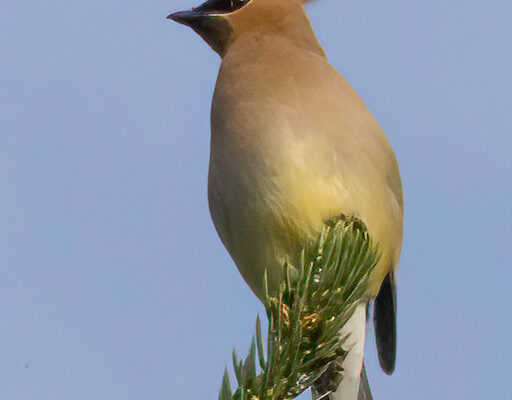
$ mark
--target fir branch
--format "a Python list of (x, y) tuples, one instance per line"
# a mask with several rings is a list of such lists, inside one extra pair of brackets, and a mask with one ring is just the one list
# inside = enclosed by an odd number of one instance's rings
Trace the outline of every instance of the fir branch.
[[(295, 398), (314, 383), (329, 369), (339, 370), (339, 364), (346, 356), (341, 346), (346, 338), (340, 337), (340, 331), (361, 302), (366, 301), (369, 278), (379, 258), (379, 254), (362, 221), (342, 216), (338, 219), (327, 222), (318, 237), (303, 249), (299, 268), (288, 263), (284, 264), (284, 277), (276, 296), (268, 292), (267, 273), (264, 279), (265, 296), (264, 305), (268, 319), (267, 350), (264, 355), (260, 318), (256, 319), (256, 333), (252, 341), (247, 358), (242, 363), (233, 351), (233, 362), (238, 388), (232, 394), (227, 369), (224, 374), (219, 400), (287, 400)], [(294, 268), (300, 272), (294, 281), (290, 272)], [(255, 367), (258, 360), (259, 368)]]

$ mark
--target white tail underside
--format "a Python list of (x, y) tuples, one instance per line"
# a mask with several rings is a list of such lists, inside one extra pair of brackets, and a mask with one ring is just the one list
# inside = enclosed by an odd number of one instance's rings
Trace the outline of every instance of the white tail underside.
[(330, 395), (331, 400), (357, 400), (363, 363), (365, 337), (366, 319), (366, 304), (360, 304), (357, 308), (353, 315), (342, 329), (342, 336), (348, 335), (348, 338), (342, 347), (348, 354), (342, 364), (343, 370), (343, 379), (336, 392)]

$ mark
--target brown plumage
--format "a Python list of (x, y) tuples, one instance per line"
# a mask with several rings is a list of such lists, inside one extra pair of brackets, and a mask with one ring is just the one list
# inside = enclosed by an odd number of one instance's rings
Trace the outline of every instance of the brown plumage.
[[(271, 289), (277, 289), (282, 276), (282, 266), (285, 258), (295, 264), (305, 242), (317, 234), (325, 220), (341, 215), (355, 216), (364, 221), (382, 254), (371, 280), (370, 295), (376, 296), (385, 277), (394, 273), (398, 263), (402, 237), (403, 206), (400, 175), (394, 154), (383, 132), (358, 95), (328, 61), (313, 32), (300, 0), (251, 0), (247, 2), (218, 0), (211, 0), (192, 11), (173, 14), (171, 18), (190, 26), (206, 40), (222, 59), (212, 104), (212, 131), (209, 182), (209, 201), (212, 218), (221, 239), (244, 278), (257, 296), (262, 297), (263, 271), (268, 268)], [(365, 304), (345, 327), (355, 348), (344, 367), (344, 379), (333, 399), (351, 400), (357, 398), (364, 340)], [(394, 361), (394, 349), (386, 345), (395, 341), (381, 338), (379, 350), (383, 355), (388, 373)], [(394, 319), (395, 304), (385, 297), (376, 311)], [(380, 336), (394, 335), (394, 321), (386, 324), (377, 317)]]

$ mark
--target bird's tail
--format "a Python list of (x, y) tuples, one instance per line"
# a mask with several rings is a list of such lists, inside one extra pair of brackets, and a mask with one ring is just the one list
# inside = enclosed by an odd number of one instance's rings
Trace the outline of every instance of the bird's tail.
[[(338, 369), (340, 377), (341, 383), (333, 388), (329, 384), (335, 381), (331, 376), (325, 378), (331, 382), (325, 382), (325, 379), (321, 379), (320, 385), (316, 385), (316, 390), (313, 390), (313, 399), (334, 400), (372, 400), (370, 389), (363, 363), (366, 321), (366, 304), (360, 304), (352, 316), (342, 329), (341, 333), (342, 337), (346, 336), (347, 340), (344, 342), (343, 347), (347, 354)], [(328, 393), (331, 389), (333, 391), (327, 396), (322, 394)]]
[(360, 383), (358, 396), (357, 400), (373, 400), (365, 368), (364, 363), (361, 372)]
[[(361, 372), (359, 390), (357, 400), (373, 400), (364, 364)], [(337, 400), (333, 397), (334, 394), (327, 395), (323, 397), (313, 388), (312, 391), (312, 396), (313, 400)]]

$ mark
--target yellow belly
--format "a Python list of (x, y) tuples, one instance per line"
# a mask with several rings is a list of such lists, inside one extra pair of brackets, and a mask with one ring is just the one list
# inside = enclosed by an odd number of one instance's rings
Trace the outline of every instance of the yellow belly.
[(370, 293), (375, 296), (387, 271), (396, 265), (400, 251), (401, 233), (401, 217), (400, 208), (384, 181), (361, 175), (360, 171), (343, 168), (338, 163), (332, 149), (322, 149), (316, 144), (317, 152), (312, 153), (307, 150), (308, 146), (288, 146), (287, 150), (271, 161), (271, 168), (256, 168), (251, 164), (226, 169), (226, 161), (217, 166), (213, 158), (210, 173), (210, 207), (214, 223), (223, 242), (233, 258), (242, 275), (257, 296), (261, 298), (263, 294), (263, 274), (267, 268), (271, 290), (276, 290), (282, 278), (282, 268), (286, 260), (298, 266), (301, 251), (307, 241), (311, 240), (320, 232), (325, 221), (340, 215), (355, 216), (363, 220), (382, 254), (380, 261), (371, 279)]

